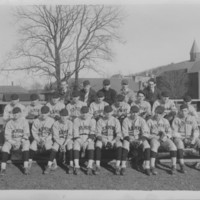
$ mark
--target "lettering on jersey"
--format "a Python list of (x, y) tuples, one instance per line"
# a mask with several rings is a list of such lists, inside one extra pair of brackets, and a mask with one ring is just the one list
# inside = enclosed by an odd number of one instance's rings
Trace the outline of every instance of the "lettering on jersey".
[(99, 109), (101, 110), (94, 111), (94, 115), (99, 115), (103, 114), (104, 110), (103, 109)]
[(108, 126), (104, 126), (102, 129), (102, 134), (106, 136), (113, 136), (114, 138), (115, 134), (115, 127), (110, 125), (106, 125)]
[(62, 138), (66, 138), (67, 134), (68, 136), (68, 131), (66, 130), (59, 130), (59, 137)]
[(88, 131), (92, 128), (89, 126), (80, 126), (79, 129), (79, 131), (86, 131), (84, 130)]
[(22, 137), (24, 132), (24, 130), (22, 129), (14, 129), (16, 130), (12, 130), (12, 137), (15, 138)]
[(39, 131), (38, 135), (41, 137), (45, 137), (49, 135), (51, 131), (51, 128), (45, 127), (43, 127), (39, 129)]
[(129, 127), (129, 135), (132, 136), (136, 137), (140, 134), (141, 128), (140, 126), (135, 126), (131, 125), (133, 126)]

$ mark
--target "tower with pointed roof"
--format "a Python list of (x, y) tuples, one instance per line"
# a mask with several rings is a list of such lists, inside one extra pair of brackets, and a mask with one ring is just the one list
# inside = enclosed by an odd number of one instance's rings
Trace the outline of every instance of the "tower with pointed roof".
[(190, 61), (194, 62), (195, 61), (200, 60), (200, 52), (195, 40), (194, 41), (192, 47), (190, 51)]

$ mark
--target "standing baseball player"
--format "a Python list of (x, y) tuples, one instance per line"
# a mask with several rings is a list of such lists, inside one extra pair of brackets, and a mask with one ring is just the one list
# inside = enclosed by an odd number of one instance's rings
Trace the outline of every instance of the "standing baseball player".
[(122, 138), (121, 132), (121, 128), (120, 123), (118, 119), (112, 116), (113, 115), (113, 111), (112, 107), (108, 105), (109, 106), (105, 106), (104, 111), (104, 117), (99, 119), (97, 123), (97, 133), (96, 138), (97, 138), (95, 147), (96, 153), (96, 168), (94, 173), (97, 175), (100, 173), (101, 150), (103, 148), (108, 149), (112, 149), (114, 148), (116, 152), (116, 161), (115, 174), (118, 175), (120, 174), (120, 168), (122, 152), (122, 147), (121, 136)]
[(79, 158), (79, 154), (81, 150), (84, 151), (86, 150), (87, 152), (88, 163), (87, 170), (87, 174), (92, 176), (94, 157), (94, 143), (96, 127), (96, 123), (95, 119), (91, 118), (91, 116), (89, 113), (89, 109), (87, 106), (83, 106), (81, 109), (81, 116), (75, 119), (74, 122), (74, 144), (73, 148), (74, 152), (74, 165), (75, 163), (74, 174), (77, 175), (78, 175), (80, 171)]
[[(171, 173), (174, 174), (176, 170), (177, 153), (177, 149), (176, 146), (170, 138), (172, 138), (172, 131), (168, 120), (164, 118), (163, 117), (164, 111), (165, 111), (164, 107), (160, 106), (157, 106), (155, 110), (155, 115), (154, 115), (151, 120), (150, 118), (147, 122), (148, 125), (150, 130), (150, 136), (151, 156), (151, 171), (154, 176), (155, 174), (156, 176), (157, 172), (155, 169), (155, 162), (158, 150), (161, 145), (165, 150), (170, 151), (171, 160), (172, 162)], [(181, 171), (184, 172), (184, 168), (181, 168)]]
[(83, 106), (87, 106), (87, 104), (86, 103), (79, 100), (80, 96), (80, 95), (79, 91), (74, 91), (72, 94), (72, 99), (71, 103), (70, 103), (66, 106), (66, 110), (67, 109), (71, 120), (74, 121), (74, 119), (80, 116), (81, 114), (81, 112), (80, 111)]
[(51, 117), (56, 120), (59, 120), (60, 116), (59, 114), (60, 110), (61, 110), (65, 108), (65, 106), (64, 102), (60, 101), (60, 95), (58, 93), (54, 93), (52, 97), (52, 100), (48, 103), (45, 105), (48, 106), (50, 109), (50, 117)]
[(29, 156), (29, 148), (30, 144), (29, 139), (30, 134), (29, 130), (29, 126), (27, 120), (22, 116), (22, 112), (20, 108), (19, 107), (15, 107), (12, 111), (13, 118), (8, 122), (7, 123), (5, 129), (5, 143), (3, 144), (2, 151), (1, 173), (1, 175), (5, 175), (6, 171), (6, 163), (11, 150), (19, 150), (21, 147), (22, 151), (23, 158), (24, 164), (24, 174), (27, 175), (29, 174), (28, 162)]
[(184, 147), (188, 147), (193, 148), (200, 150), (199, 127), (198, 129), (198, 126), (195, 117), (190, 115), (188, 106), (185, 104), (184, 104), (180, 106), (180, 114), (173, 120), (172, 124), (173, 136), (174, 142), (177, 148), (177, 157), (180, 164), (181, 171), (184, 173), (185, 172), (184, 167), (184, 162), (183, 153)]
[(39, 147), (40, 150), (50, 150), (52, 147), (52, 127), (54, 123), (54, 119), (49, 116), (50, 112), (50, 110), (48, 106), (43, 106), (41, 109), (41, 114), (39, 118), (35, 119), (35, 120), (32, 126), (32, 135), (34, 140), (33, 141), (30, 146), (30, 151), (29, 168), (30, 168), (32, 164), (32, 161), (36, 151), (37, 151)]
[(69, 153), (69, 159), (70, 163), (68, 171), (68, 173), (72, 173), (73, 171), (73, 137), (72, 133), (73, 129), (73, 125), (71, 121), (68, 118), (68, 112), (66, 109), (62, 109), (60, 112), (60, 120), (56, 121), (53, 126), (53, 139), (54, 141), (53, 146), (51, 150), (50, 157), (46, 168), (44, 172), (44, 174), (49, 174), (52, 168), (52, 166), (53, 162), (56, 157), (57, 152), (60, 151), (64, 153), (65, 154), (66, 152)]
[(128, 103), (124, 102), (125, 97), (121, 94), (118, 94), (116, 98), (116, 104), (115, 102), (112, 106), (113, 112), (113, 116), (115, 117), (119, 120), (121, 125), (122, 125), (123, 120), (127, 117), (130, 111), (130, 105)]
[(19, 100), (19, 96), (16, 94), (12, 94), (11, 97), (11, 102), (5, 106), (4, 112), (3, 115), (3, 119), (5, 123), (9, 121), (11, 119), (13, 119), (13, 114), (12, 112), (13, 108), (18, 107), (21, 109), (22, 115), (24, 118), (26, 115), (26, 111), (25, 106), (20, 103)]
[(144, 159), (145, 173), (150, 176), (150, 146), (147, 140), (148, 137), (149, 139), (149, 129), (147, 125), (145, 120), (141, 117), (139, 115), (139, 108), (136, 106), (132, 106), (130, 112), (130, 116), (124, 119), (122, 127), (123, 140), (123, 144), (122, 161), (121, 175), (125, 175), (126, 166), (126, 162), (129, 150), (133, 148), (142, 148)]
[(134, 106), (135, 105), (139, 107), (139, 115), (145, 119), (146, 119), (150, 118), (151, 114), (151, 107), (150, 103), (144, 100), (145, 98), (145, 93), (141, 90), (140, 89), (137, 93), (137, 100), (132, 103), (131, 106)]
[(103, 117), (104, 109), (105, 106), (109, 105), (108, 103), (104, 101), (104, 93), (102, 91), (98, 91), (97, 94), (97, 98), (95, 102), (91, 103), (89, 109), (89, 113), (93, 116), (96, 121), (97, 121), (101, 118)]

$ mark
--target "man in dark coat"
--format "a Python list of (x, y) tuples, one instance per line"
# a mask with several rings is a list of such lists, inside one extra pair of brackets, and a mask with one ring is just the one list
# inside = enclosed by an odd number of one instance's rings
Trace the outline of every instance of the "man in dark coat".
[(110, 105), (111, 105), (116, 101), (116, 97), (117, 93), (115, 90), (110, 88), (111, 87), (110, 82), (110, 80), (109, 79), (105, 79), (103, 82), (103, 88), (100, 90), (98, 90), (103, 92), (105, 97), (104, 100), (106, 102)]
[(96, 93), (91, 87), (89, 80), (85, 80), (83, 83), (83, 89), (80, 90), (80, 100), (86, 103), (87, 103), (88, 107), (92, 102), (94, 102), (96, 98)]

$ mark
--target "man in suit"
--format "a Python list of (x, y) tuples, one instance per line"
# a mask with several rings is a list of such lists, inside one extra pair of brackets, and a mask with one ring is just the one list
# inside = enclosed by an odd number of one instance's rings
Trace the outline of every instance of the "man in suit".
[(89, 80), (85, 80), (83, 83), (83, 89), (80, 90), (80, 100), (84, 102), (89, 106), (92, 102), (94, 102), (96, 97), (96, 93), (91, 87)]

